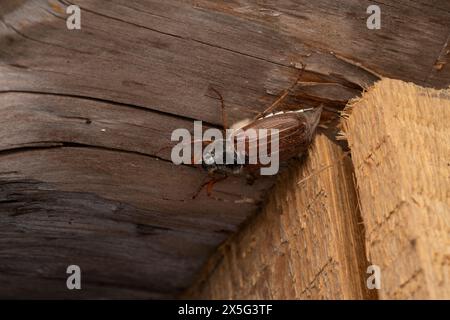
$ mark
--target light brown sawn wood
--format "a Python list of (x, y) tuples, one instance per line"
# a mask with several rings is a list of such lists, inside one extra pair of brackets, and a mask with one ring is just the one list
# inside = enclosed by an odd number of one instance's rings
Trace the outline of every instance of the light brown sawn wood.
[(370, 260), (381, 268), (381, 282), (380, 297), (385, 299), (398, 298), (431, 299), (450, 299), (450, 95), (450, 90), (440, 90), (426, 89), (396, 80), (385, 79), (379, 82), (360, 99), (353, 102), (347, 111), (348, 118), (344, 123), (345, 132), (351, 148), (359, 192), (362, 214), (366, 228), (366, 245)]
[(365, 270), (368, 264), (364, 250), (364, 238), (353, 181), (353, 174), (351, 160), (342, 150), (323, 135), (318, 135), (304, 164), (296, 163), (286, 172), (280, 176), (261, 213), (251, 221), (217, 251), (193, 287), (186, 292), (187, 297), (212, 299), (361, 299), (375, 297), (366, 289)]

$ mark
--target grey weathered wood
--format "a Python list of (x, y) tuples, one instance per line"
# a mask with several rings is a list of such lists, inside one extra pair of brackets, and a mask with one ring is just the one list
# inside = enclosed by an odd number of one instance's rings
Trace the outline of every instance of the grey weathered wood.
[[(378, 2), (350, 0), (340, 1), (228, 1), (86, 0), (72, 1), (82, 9), (82, 31), (68, 31), (65, 24), (67, 1), (3, 0), (0, 6), (0, 297), (173, 297), (188, 285), (210, 253), (250, 215), (255, 212), (274, 179), (260, 179), (251, 187), (243, 179), (235, 178), (217, 184), (215, 194), (226, 201), (209, 200), (204, 194), (194, 201), (191, 197), (206, 175), (194, 167), (172, 165), (168, 160), (168, 151), (157, 153), (170, 139), (171, 130), (180, 127), (192, 128), (192, 120), (203, 120), (207, 126), (221, 126), (220, 102), (210, 88), (217, 88), (224, 97), (231, 121), (253, 116), (267, 107), (281, 91), (300, 81), (281, 108), (325, 105), (323, 124), (332, 135), (338, 110), (382, 75), (436, 87), (447, 87), (450, 83), (449, 53), (450, 5), (449, 1), (386, 1), (382, 3), (382, 30), (366, 29), (367, 6)], [(65, 291), (65, 267), (74, 257), (82, 264), (88, 290), (78, 293)]]
[[(195, 190), (202, 179), (200, 171), (189, 167), (175, 167), (167, 162), (139, 155), (82, 147), (56, 147), (52, 148), (24, 150), (3, 154), (0, 164), (0, 204), (1, 208), (0, 229), (2, 236), (0, 242), (1, 274), (23, 275), (25, 282), (31, 274), (39, 278), (64, 278), (63, 267), (75, 263), (82, 267), (86, 289), (100, 283), (111, 284), (113, 292), (116, 284), (126, 288), (138, 286), (143, 290), (169, 295), (189, 285), (193, 275), (208, 254), (251, 213), (255, 211), (257, 203), (247, 203), (248, 199), (255, 199), (261, 191), (246, 185), (237, 179), (230, 185), (218, 185), (214, 194), (228, 201), (219, 203), (203, 195), (195, 200), (191, 200), (191, 192)], [(52, 287), (38, 287), (44, 296), (58, 295)], [(84, 297), (95, 297), (95, 293), (87, 289)]]

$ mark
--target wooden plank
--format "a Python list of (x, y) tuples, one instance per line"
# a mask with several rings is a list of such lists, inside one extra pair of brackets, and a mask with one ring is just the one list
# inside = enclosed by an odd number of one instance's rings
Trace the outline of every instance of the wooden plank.
[(263, 209), (262, 213), (253, 219), (240, 231), (224, 244), (212, 258), (194, 286), (187, 291), (186, 297), (209, 299), (362, 299), (375, 297), (366, 287), (365, 272), (368, 265), (364, 250), (364, 236), (359, 214), (356, 192), (353, 183), (353, 174), (351, 160), (342, 150), (323, 135), (318, 135), (305, 162), (293, 164), (289, 171), (280, 176)]
[(360, 198), (362, 214), (366, 228), (366, 245), (371, 261), (380, 267), (381, 273), (380, 297), (385, 299), (400, 298), (431, 299), (450, 299), (450, 293), (450, 168), (449, 164), (450, 148), (450, 132), (448, 124), (450, 120), (450, 90), (433, 90), (394, 80), (386, 79), (378, 83), (359, 100), (354, 101), (351, 108), (347, 111), (350, 115), (345, 123), (345, 129), (352, 152)]

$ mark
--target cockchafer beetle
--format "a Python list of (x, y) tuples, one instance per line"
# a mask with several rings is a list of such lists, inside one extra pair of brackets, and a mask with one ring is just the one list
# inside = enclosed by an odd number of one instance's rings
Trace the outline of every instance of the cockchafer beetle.
[[(259, 137), (248, 136), (247, 132), (252, 129), (258, 132), (259, 129), (267, 129), (269, 136), (274, 128), (278, 133), (278, 155), (279, 161), (283, 162), (295, 157), (300, 157), (305, 153), (310, 145), (319, 122), (322, 110), (322, 104), (320, 107), (274, 112), (277, 106), (288, 96), (290, 92), (298, 83), (298, 78), (294, 85), (287, 89), (264, 111), (251, 120), (243, 120), (230, 127), (240, 133), (230, 135), (225, 139), (209, 141), (194, 140), (189, 144), (201, 143), (205, 150), (202, 154), (201, 166), (205, 169), (212, 178), (202, 184), (191, 198), (195, 199), (204, 187), (206, 187), (208, 196), (211, 196), (213, 185), (231, 175), (245, 175), (250, 185), (257, 176), (257, 172), (263, 166), (260, 162), (248, 163), (248, 155), (251, 151), (252, 142), (256, 142), (257, 148), (271, 149), (270, 142), (262, 147)], [(229, 130), (223, 96), (213, 87), (209, 88), (220, 98), (222, 110), (223, 131)], [(244, 152), (239, 152), (235, 149), (227, 149), (226, 139), (233, 139), (232, 145), (236, 145), (236, 140), (240, 140), (245, 142)], [(213, 153), (218, 149), (223, 161), (217, 162), (218, 156)], [(192, 164), (197, 164), (199, 160), (192, 157)], [(264, 141), (272, 141), (269, 137)], [(231, 163), (225, 160), (232, 159)], [(158, 152), (168, 147), (163, 147)]]

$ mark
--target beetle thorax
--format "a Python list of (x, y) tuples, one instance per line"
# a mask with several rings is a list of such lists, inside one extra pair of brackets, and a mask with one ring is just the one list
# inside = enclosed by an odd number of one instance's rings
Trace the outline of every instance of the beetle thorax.
[(239, 174), (243, 171), (244, 163), (241, 163), (239, 154), (236, 151), (231, 145), (230, 141), (226, 140), (215, 140), (206, 148), (203, 155), (203, 159), (202, 166), (211, 173)]

